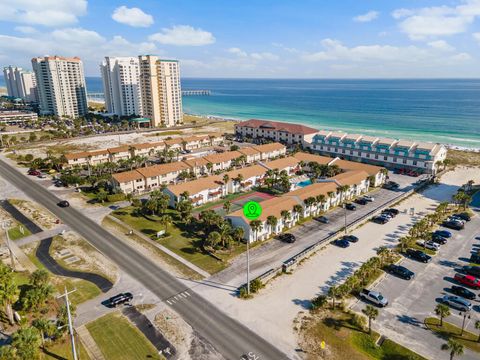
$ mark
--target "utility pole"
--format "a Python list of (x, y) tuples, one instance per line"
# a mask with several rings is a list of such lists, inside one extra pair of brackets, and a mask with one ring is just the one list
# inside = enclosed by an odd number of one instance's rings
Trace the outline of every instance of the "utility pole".
[(16, 271), (15, 270), (15, 261), (14, 257), (13, 252), (11, 249), (10, 243), (9, 234), (8, 230), (10, 226), (10, 221), (7, 220), (2, 222), (2, 227), (5, 231), (6, 241), (7, 248), (8, 248), (11, 261), (11, 264), (12, 270)]
[(347, 235), (347, 213), (346, 204), (344, 203), (342, 207), (344, 208), (344, 217), (345, 227), (344, 225), (345, 231), (345, 235)]
[(73, 360), (78, 360), (78, 359), (75, 347), (75, 342), (73, 328), (70, 310), (70, 305), (68, 295), (73, 292), (77, 290), (75, 289), (69, 292), (68, 293), (65, 285), (65, 293), (59, 296), (58, 297), (58, 298), (65, 297), (65, 301), (67, 310), (68, 320), (68, 325), (71, 341)]
[(250, 239), (247, 239), (247, 295), (250, 295), (250, 283), (249, 279), (250, 275), (250, 264), (249, 249), (249, 245)]

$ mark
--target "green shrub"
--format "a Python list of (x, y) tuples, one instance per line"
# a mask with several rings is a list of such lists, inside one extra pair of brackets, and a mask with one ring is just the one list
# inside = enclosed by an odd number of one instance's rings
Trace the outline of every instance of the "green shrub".
[(320, 295), (311, 300), (312, 310), (317, 310), (315, 309), (323, 308), (327, 303), (327, 297), (324, 295)]
[(110, 202), (116, 202), (125, 200), (126, 198), (125, 194), (121, 193), (117, 193), (119, 194), (111, 194), (107, 196), (107, 201)]

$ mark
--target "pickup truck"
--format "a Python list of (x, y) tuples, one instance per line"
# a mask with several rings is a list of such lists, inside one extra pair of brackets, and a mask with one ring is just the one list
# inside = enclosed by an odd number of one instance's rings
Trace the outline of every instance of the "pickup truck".
[(382, 307), (384, 307), (388, 305), (388, 299), (384, 298), (382, 294), (378, 292), (369, 290), (367, 289), (363, 289), (360, 293), (360, 297), (375, 304), (376, 305)]

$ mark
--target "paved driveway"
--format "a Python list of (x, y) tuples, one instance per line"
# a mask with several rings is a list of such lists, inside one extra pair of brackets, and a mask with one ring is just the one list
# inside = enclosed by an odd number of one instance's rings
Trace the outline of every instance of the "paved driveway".
[[(393, 340), (408, 346), (412, 349), (433, 359), (446, 358), (446, 353), (441, 350), (441, 346), (445, 341), (439, 338), (423, 326), (423, 322), (426, 317), (434, 316), (434, 309), (441, 297), (449, 293), (448, 288), (454, 284), (453, 279), (455, 269), (468, 264), (467, 260), (474, 244), (478, 246), (480, 242), (474, 238), (480, 234), (480, 215), (476, 215), (466, 226), (464, 230), (458, 232), (452, 231), (454, 235), (447, 244), (442, 246), (438, 253), (428, 265), (405, 258), (401, 263), (416, 273), (416, 277), (409, 282), (388, 274), (375, 288), (387, 297), (391, 303), (385, 309), (381, 309), (379, 318), (375, 322), (374, 327), (380, 332)], [(480, 297), (473, 301), (473, 309), (470, 313), (471, 319), (466, 321), (466, 328), (473, 333), (478, 333), (474, 326), (476, 320), (480, 320)], [(445, 320), (461, 327), (463, 318), (459, 315), (459, 311), (451, 309), (452, 315)], [(478, 359), (479, 355), (468, 351), (461, 359)], [(359, 302), (352, 308), (356, 311), (361, 311), (365, 306), (364, 302)]]

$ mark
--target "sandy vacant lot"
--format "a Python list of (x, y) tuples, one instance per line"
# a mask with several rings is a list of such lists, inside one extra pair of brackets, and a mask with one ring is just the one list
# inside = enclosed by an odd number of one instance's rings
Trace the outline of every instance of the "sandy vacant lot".
[[(294, 321), (300, 311), (308, 309), (310, 299), (324, 292), (333, 284), (340, 283), (351, 274), (365, 261), (375, 255), (375, 249), (383, 245), (391, 247), (395, 246), (399, 237), (406, 233), (412, 224), (434, 208), (441, 201), (449, 200), (459, 187), (471, 179), (480, 183), (480, 171), (476, 169), (459, 168), (454, 172), (450, 172), (444, 175), (440, 184), (430, 188), (422, 194), (416, 194), (404, 201), (397, 207), (402, 213), (384, 226), (369, 222), (352, 233), (360, 238), (360, 242), (346, 249), (342, 249), (334, 246), (328, 246), (305, 262), (291, 275), (284, 275), (276, 279), (251, 300), (241, 300), (237, 298), (228, 290), (228, 286), (214, 287), (208, 284), (193, 286), (195, 291), (209, 300), (231, 316), (237, 319), (266, 339), (280, 348), (293, 358), (300, 358), (295, 349), (298, 345), (297, 336), (294, 329)], [(407, 214), (406, 209), (415, 208), (416, 213), (413, 217)]]

